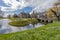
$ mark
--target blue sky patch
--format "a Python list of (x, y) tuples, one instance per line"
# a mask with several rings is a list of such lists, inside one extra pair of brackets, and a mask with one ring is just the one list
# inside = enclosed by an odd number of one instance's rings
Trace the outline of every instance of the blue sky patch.
[(0, 0), (0, 6), (9, 7), (11, 6), (5, 4), (2, 0)]

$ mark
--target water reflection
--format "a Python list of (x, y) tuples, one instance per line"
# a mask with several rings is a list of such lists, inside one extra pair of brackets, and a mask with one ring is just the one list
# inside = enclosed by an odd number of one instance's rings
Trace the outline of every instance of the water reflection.
[(38, 27), (43, 26), (41, 23), (33, 24), (35, 25), (30, 24), (26, 26), (22, 27), (16, 27), (8, 25), (9, 21), (8, 19), (3, 19), (5, 20), (0, 20), (0, 34), (2, 34), (14, 32), (21, 31), (29, 29)]

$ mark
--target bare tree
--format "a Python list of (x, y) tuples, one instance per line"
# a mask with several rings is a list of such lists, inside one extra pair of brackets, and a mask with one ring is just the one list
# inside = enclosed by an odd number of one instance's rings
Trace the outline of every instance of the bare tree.
[(60, 20), (60, 19), (58, 15), (57, 16), (57, 12), (51, 9), (51, 10), (57, 18), (58, 20), (59, 22)]
[(60, 20), (59, 16), (60, 17), (59, 9), (58, 11), (58, 7), (60, 4), (60, 0), (58, 3), (57, 1), (54, 5), (56, 9), (56, 11), (55, 11), (51, 9), (51, 10), (57, 18), (59, 22)]

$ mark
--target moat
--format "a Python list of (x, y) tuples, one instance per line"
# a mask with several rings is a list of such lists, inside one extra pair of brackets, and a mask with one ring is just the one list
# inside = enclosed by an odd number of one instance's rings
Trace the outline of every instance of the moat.
[(10, 21), (9, 19), (4, 19), (0, 20), (0, 34), (4, 34), (9, 33), (17, 32), (26, 30), (39, 27), (43, 26), (44, 24), (39, 23), (32, 25), (34, 24), (29, 24), (29, 25), (22, 27), (15, 27), (8, 24)]

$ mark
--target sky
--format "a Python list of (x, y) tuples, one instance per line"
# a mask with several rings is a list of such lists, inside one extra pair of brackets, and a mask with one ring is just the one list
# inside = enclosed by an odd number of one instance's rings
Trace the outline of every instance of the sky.
[(0, 10), (7, 14), (15, 14), (13, 13), (20, 14), (18, 13), (25, 11), (23, 12), (28, 12), (32, 13), (33, 10), (37, 12), (43, 12), (52, 7), (53, 7), (53, 4), (58, 1), (56, 0), (0, 0)]

